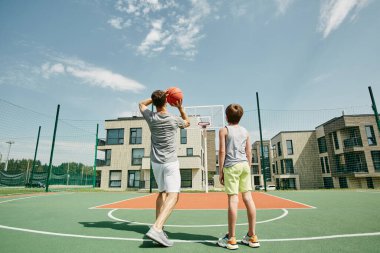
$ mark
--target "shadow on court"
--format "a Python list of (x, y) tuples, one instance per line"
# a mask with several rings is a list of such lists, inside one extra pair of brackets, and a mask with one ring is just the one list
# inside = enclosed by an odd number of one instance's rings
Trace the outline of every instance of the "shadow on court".
[[(144, 239), (150, 239), (145, 236), (149, 229), (149, 227), (145, 225), (138, 225), (125, 222), (124, 223), (111, 221), (100, 221), (96, 222), (78, 222), (85, 227), (92, 228), (105, 228), (118, 230), (125, 231), (132, 231), (144, 235), (143, 240)], [(200, 240), (200, 241), (204, 240), (204, 242), (200, 242), (198, 243), (210, 246), (215, 246), (215, 243), (205, 241), (216, 241), (219, 239), (213, 236), (207, 235), (198, 234), (182, 233), (184, 232), (174, 233), (165, 231), (170, 239), (177, 240)], [(147, 248), (160, 247), (159, 245), (150, 241), (143, 241), (143, 243), (138, 247), (143, 248)]]

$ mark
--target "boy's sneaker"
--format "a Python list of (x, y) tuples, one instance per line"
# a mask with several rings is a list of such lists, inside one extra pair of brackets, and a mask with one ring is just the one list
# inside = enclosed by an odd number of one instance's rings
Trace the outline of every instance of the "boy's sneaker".
[(256, 248), (260, 247), (260, 243), (259, 243), (257, 235), (249, 236), (247, 233), (246, 237), (245, 235), (241, 242), (246, 245), (247, 245), (253, 248)]
[(235, 238), (231, 238), (230, 240), (227, 233), (224, 237), (219, 239), (217, 243), (220, 247), (223, 247), (232, 250), (238, 249), (239, 247), (237, 243)]
[(160, 232), (153, 228), (153, 225), (148, 232), (147, 231), (146, 236), (153, 240), (154, 241), (166, 247), (170, 247), (173, 246), (174, 243), (168, 239), (168, 238), (165, 232), (162, 231)]

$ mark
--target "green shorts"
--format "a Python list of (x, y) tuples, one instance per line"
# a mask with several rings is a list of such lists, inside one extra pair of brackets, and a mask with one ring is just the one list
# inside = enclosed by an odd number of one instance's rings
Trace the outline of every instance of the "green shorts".
[(224, 180), (225, 192), (230, 195), (234, 194), (238, 194), (240, 192), (245, 192), (250, 191), (252, 190), (251, 181), (251, 177), (250, 170), (249, 166), (247, 162), (243, 162), (234, 165), (231, 167), (227, 167), (223, 168), (224, 176)]

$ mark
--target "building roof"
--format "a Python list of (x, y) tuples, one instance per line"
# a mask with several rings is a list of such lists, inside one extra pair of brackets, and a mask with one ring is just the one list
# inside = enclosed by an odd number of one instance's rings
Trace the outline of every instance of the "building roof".
[(106, 122), (115, 121), (124, 121), (139, 120), (143, 120), (144, 118), (140, 116), (134, 116), (130, 117), (120, 117), (116, 119), (111, 119), (105, 120)]
[(271, 140), (277, 137), (278, 135), (288, 133), (302, 133), (309, 132), (313, 132), (316, 130), (300, 130), (298, 131), (282, 131), (278, 133), (278, 134), (271, 138)]
[(375, 115), (373, 114), (357, 114), (355, 115), (343, 115), (338, 117), (334, 117), (334, 118), (329, 120), (326, 122), (321, 124), (316, 127), (317, 128), (321, 126), (324, 126), (328, 124), (344, 117), (372, 117)]

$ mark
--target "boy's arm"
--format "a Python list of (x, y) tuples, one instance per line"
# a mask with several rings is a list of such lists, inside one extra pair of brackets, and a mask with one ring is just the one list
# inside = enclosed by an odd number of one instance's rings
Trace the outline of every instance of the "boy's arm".
[(249, 168), (251, 168), (252, 158), (251, 146), (249, 134), (247, 138), (245, 150), (247, 159), (248, 160)]
[(141, 113), (142, 113), (147, 109), (149, 109), (146, 107), (152, 103), (152, 99), (150, 98), (148, 99), (146, 99), (139, 102), (139, 108)]
[(183, 128), (186, 128), (190, 126), (190, 121), (182, 106), (182, 99), (176, 102), (173, 106), (178, 108), (178, 109), (180, 113), (181, 117), (183, 120), (185, 124), (184, 124)]
[(224, 185), (224, 174), (223, 170), (225, 158), (226, 152), (225, 144), (225, 140), (227, 133), (227, 132), (226, 128), (223, 128), (219, 130), (219, 180), (222, 185)]

